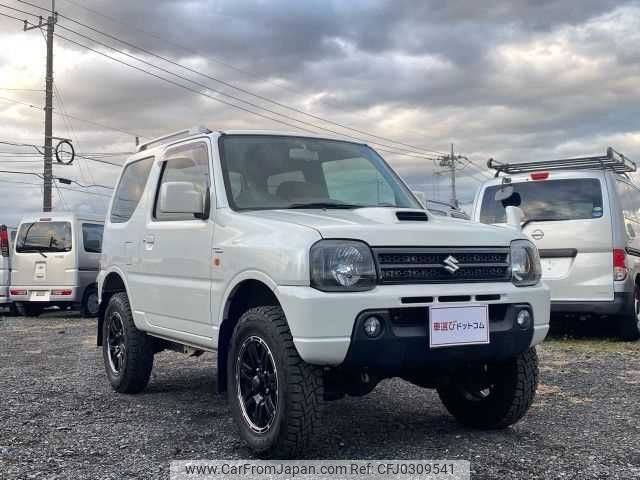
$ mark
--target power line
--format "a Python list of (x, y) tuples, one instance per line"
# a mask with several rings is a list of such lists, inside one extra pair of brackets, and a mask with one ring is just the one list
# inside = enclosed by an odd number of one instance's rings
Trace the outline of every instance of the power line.
[(17, 91), (36, 92), (44, 92), (44, 90), (42, 89), (34, 89), (18, 88), (14, 88), (0, 87), (0, 90), (5, 91)]
[[(134, 132), (126, 131), (97, 122), (90, 120), (78, 117), (70, 114), (66, 114), (65, 116), (72, 119), (89, 124), (102, 128), (113, 131), (129, 135), (135, 137), (137, 136), (144, 139), (148, 139), (148, 137), (139, 134)], [(0, 96), (0, 100), (6, 101), (21, 105), (26, 106), (33, 109), (42, 110), (42, 108), (29, 103), (6, 97)], [(63, 114), (58, 112), (53, 112), (54, 115), (63, 116)]]
[[(20, 13), (27, 15), (33, 16), (37, 18), (42, 18), (42, 16), (41, 15), (29, 12), (9, 6), (10, 5), (0, 4), (0, 8), (1, 7)], [(4, 13), (0, 13), (1, 15), (17, 20), (21, 22), (23, 22), (26, 20)], [(36, 7), (45, 10), (47, 10), (43, 7)]]
[[(100, 196), (102, 197), (111, 198), (111, 195), (97, 192), (86, 191), (64, 186), (58, 186), (59, 189), (88, 195)], [(15, 184), (30, 186), (42, 188), (42, 184), (37, 183), (17, 181), (13, 180), (9, 180), (0, 178), (0, 182)]]
[[(293, 128), (299, 130), (314, 134), (318, 134), (318, 132), (262, 113), (213, 96), (204, 92), (172, 80), (112, 56), (69, 38), (56, 33), (57, 37), (105, 57), (146, 74), (170, 84), (221, 103), (246, 112)], [(341, 136), (354, 139), (363, 142), (362, 139), (330, 130), (320, 126), (304, 121), (289, 117), (278, 112), (264, 108), (250, 102), (243, 101), (261, 110), (265, 110), (293, 121), (309, 125), (322, 130), (333, 132)], [(381, 151), (392, 152), (401, 155), (423, 159), (431, 159), (429, 156), (412, 153), (406, 153), (395, 150), (384, 150), (380, 149)], [(198, 82), (194, 81), (175, 73), (168, 71), (171, 74), (181, 79), (201, 86), (206, 90), (212, 90), (207, 86)], [(129, 56), (144, 63), (149, 63), (111, 47), (106, 46), (124, 55)], [(389, 148), (395, 148), (375, 142), (369, 142), (375, 145), (382, 145)], [(155, 69), (166, 70), (152, 64)]]
[[(232, 89), (305, 116), (351, 131), (370, 137), (379, 139), (399, 145), (408, 147), (419, 152), (427, 152), (431, 153), (442, 154), (441, 152), (425, 149), (374, 134), (345, 125), (282, 103), (265, 96), (237, 86), (233, 84), (180, 63), (165, 57), (104, 32), (96, 28), (61, 14), (60, 17), (135, 49), (164, 61), (168, 63), (218, 83)], [(108, 48), (124, 53), (91, 37), (87, 36), (76, 31), (60, 25), (60, 27)], [(200, 85), (241, 102), (251, 103), (223, 92), (216, 91), (205, 85)], [(157, 68), (162, 69), (136, 57), (132, 57), (143, 63), (146, 63)], [(325, 130), (333, 133), (343, 135), (342, 133), (331, 130)], [(163, 70), (168, 73), (178, 75), (167, 70)], [(271, 112), (281, 115), (283, 115), (277, 112)]]
[[(114, 23), (122, 25), (130, 29), (133, 29), (150, 37), (181, 49), (192, 54), (201, 55), (198, 51), (167, 39), (167, 38), (141, 28), (131, 23), (125, 22), (114, 17), (110, 16), (71, 0), (62, 0), (68, 3), (74, 5), (101, 17), (109, 20)], [(207, 59), (213, 62), (221, 65), (225, 67), (255, 78), (259, 78), (256, 74), (207, 55)]]
[[(162, 60), (168, 63), (218, 83), (227, 87), (286, 109), (326, 123), (370, 137), (405, 146), (418, 151), (412, 153), (422, 153), (426, 152), (438, 154), (442, 154), (442, 152), (426, 149), (377, 135), (366, 131), (353, 128), (291, 106), (237, 86), (231, 83), (207, 74), (158, 54), (154, 52), (112, 35), (87, 24), (62, 14), (58, 15), (67, 20), (127, 46)], [(217, 91), (209, 87), (152, 64), (99, 41), (69, 28), (59, 25), (60, 27), (84, 38), (111, 49), (170, 74), (174, 75), (213, 91), (219, 94), (287, 118), (303, 123), (308, 123), (265, 108), (221, 91)], [(316, 125), (309, 124), (317, 128), (339, 135), (356, 138), (339, 132)], [(18, 0), (21, 2), (36, 8), (44, 9), (44, 8), (26, 1)], [(391, 146), (375, 143), (390, 148), (400, 149)], [(362, 141), (359, 137), (355, 139)]]
[[(304, 125), (329, 132), (333, 134), (338, 135), (357, 140), (363, 142), (361, 138), (356, 137), (306, 121), (295, 118), (281, 113), (275, 110), (267, 108), (257, 104), (212, 88), (208, 85), (191, 79), (154, 64), (138, 57), (99, 41), (92, 37), (83, 34), (63, 26), (59, 24), (59, 27), (72, 33), (139, 62), (193, 84), (222, 96), (226, 97), (250, 106)], [(369, 143), (387, 148), (392, 148), (401, 151), (408, 152), (407, 156), (414, 156), (420, 158), (424, 158), (423, 154), (419, 156), (414, 152), (389, 145), (373, 142)], [(58, 34), (55, 35), (68, 41), (68, 38)], [(238, 105), (227, 103), (238, 108)]]
[[(102, 188), (107, 189), (114, 190), (114, 187), (99, 184), (85, 185), (75, 180), (67, 179), (68, 178), (54, 176), (52, 179), (57, 180), (63, 183), (72, 183), (77, 185), (83, 188)], [(34, 172), (30, 172), (11, 170), (0, 170), (0, 173), (9, 174), (18, 174), (35, 176), (39, 178), (44, 179), (44, 175), (39, 173)]]
[[(362, 142), (361, 138), (350, 135), (299, 119), (291, 117), (281, 113), (214, 89), (209, 86), (175, 73), (108, 45), (66, 27), (59, 25), (62, 28), (112, 50), (146, 64), (183, 80), (202, 87), (207, 90), (216, 92), (217, 94), (228, 97), (245, 104), (287, 119), (341, 136), (353, 139)], [(68, 38), (59, 34), (55, 34), (60, 38), (118, 62), (169, 83), (197, 94), (201, 95), (232, 107), (293, 128), (311, 133), (317, 134), (318, 132), (268, 116), (233, 103), (221, 99), (173, 81), (149, 71), (123, 61)], [(433, 158), (428, 154), (422, 154), (390, 145), (383, 144), (378, 142), (368, 141), (374, 145), (380, 145), (388, 150), (378, 149), (382, 151), (415, 158)], [(220, 80), (197, 71), (181, 65), (177, 63), (131, 44), (132, 47), (147, 52), (152, 55), (171, 63), (217, 81)], [(116, 40), (120, 40), (115, 37), (100, 31), (68, 17), (61, 15), (61, 16)], [(293, 108), (286, 105), (274, 102), (284, 108), (289, 108), (297, 111), (303, 114), (314, 117), (313, 115)], [(228, 86), (247, 93), (253, 96), (253, 93), (236, 87), (229, 83)], [(384, 138), (353, 129), (366, 135), (378, 138)], [(352, 128), (339, 124), (335, 124), (343, 128), (351, 129)], [(328, 123), (334, 123), (319, 117), (315, 117)], [(272, 101), (266, 97), (256, 96), (267, 101)], [(22, 2), (38, 8), (44, 8), (28, 3), (30, 2)], [(419, 148), (409, 145), (410, 148), (418, 149)], [(402, 144), (401, 143), (390, 140), (394, 143)]]

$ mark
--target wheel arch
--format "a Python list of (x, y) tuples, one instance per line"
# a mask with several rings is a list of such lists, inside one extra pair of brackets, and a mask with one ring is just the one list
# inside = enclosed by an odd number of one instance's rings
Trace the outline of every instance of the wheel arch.
[(101, 283), (101, 287), (99, 291), (100, 299), (100, 303), (97, 321), (97, 327), (96, 340), (97, 346), (102, 346), (102, 327), (104, 320), (104, 314), (110, 298), (116, 293), (121, 292), (125, 292), (129, 298), (128, 289), (124, 275), (119, 270), (111, 270), (105, 277)]
[(221, 310), (221, 320), (219, 324), (217, 347), (217, 380), (218, 392), (226, 391), (227, 356), (231, 338), (234, 330), (242, 314), (249, 309), (257, 306), (270, 305), (282, 306), (277, 296), (275, 285), (269, 278), (260, 278), (256, 276), (239, 279), (230, 289), (224, 300), (224, 306)]

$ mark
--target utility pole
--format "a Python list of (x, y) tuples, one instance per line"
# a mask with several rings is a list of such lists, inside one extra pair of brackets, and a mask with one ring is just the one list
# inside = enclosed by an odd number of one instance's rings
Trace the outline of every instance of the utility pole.
[(51, 8), (51, 12), (44, 24), (41, 17), (38, 25), (28, 25), (25, 20), (24, 31), (47, 26), (46, 39), (47, 44), (45, 90), (45, 108), (44, 163), (43, 175), (44, 183), (43, 208), (43, 212), (50, 212), (52, 207), (52, 186), (53, 178), (52, 168), (53, 146), (53, 71), (53, 48), (54, 26), (57, 21), (57, 14), (55, 11), (55, 0), (52, 0)]
[(442, 157), (439, 162), (439, 165), (444, 168), (448, 168), (450, 173), (451, 185), (451, 196), (450, 203), (453, 207), (458, 208), (459, 206), (457, 198), (456, 189), (456, 163), (462, 157), (454, 155), (454, 146), (455, 145), (451, 144), (451, 151), (450, 155)]

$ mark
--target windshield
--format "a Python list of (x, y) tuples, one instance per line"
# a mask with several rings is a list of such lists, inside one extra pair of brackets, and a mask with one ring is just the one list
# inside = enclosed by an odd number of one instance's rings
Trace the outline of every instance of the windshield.
[(17, 238), (16, 247), (16, 252), (22, 253), (33, 252), (64, 252), (71, 251), (72, 245), (71, 226), (69, 222), (36, 222), (34, 223), (23, 223), (20, 228)]
[(499, 201), (495, 200), (496, 193), (502, 186), (493, 186), (486, 188), (481, 206), (480, 221), (487, 224), (506, 223), (505, 206), (511, 205), (520, 206), (524, 213), (524, 221), (544, 220), (550, 221), (601, 218), (603, 214), (603, 203), (600, 183), (599, 179), (562, 179), (558, 180), (513, 183), (514, 194), (506, 200)]
[(232, 209), (239, 210), (278, 209), (297, 208), (339, 208), (384, 207), (422, 208), (417, 201), (382, 158), (367, 146), (341, 141), (296, 137), (229, 135), (221, 138), (222, 164), (228, 199)]

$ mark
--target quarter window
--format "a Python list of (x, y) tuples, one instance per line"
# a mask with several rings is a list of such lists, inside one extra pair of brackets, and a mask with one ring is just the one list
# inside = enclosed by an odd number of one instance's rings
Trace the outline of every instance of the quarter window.
[(119, 184), (114, 194), (114, 198), (110, 216), (111, 223), (123, 223), (128, 221), (133, 214), (137, 206), (144, 191), (145, 187), (153, 162), (153, 157), (149, 157), (129, 164), (124, 168)]
[(102, 249), (103, 225), (99, 224), (82, 224), (83, 243), (85, 251), (91, 253), (101, 253)]
[(154, 208), (154, 219), (162, 221), (193, 220), (194, 218), (193, 214), (171, 213), (162, 212), (159, 208), (159, 193), (163, 184), (167, 182), (189, 182), (193, 184), (196, 190), (202, 194), (206, 204), (206, 196), (208, 192), (210, 184), (209, 161), (208, 151), (205, 143), (198, 143), (178, 147), (167, 152), (166, 159), (162, 165), (162, 171), (156, 195), (156, 200)]

